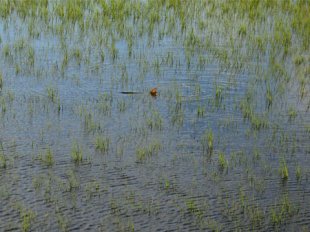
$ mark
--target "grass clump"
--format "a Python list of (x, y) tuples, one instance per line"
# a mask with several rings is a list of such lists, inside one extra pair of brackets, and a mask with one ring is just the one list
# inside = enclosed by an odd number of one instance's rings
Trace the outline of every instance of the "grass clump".
[(3, 54), (6, 58), (7, 57), (11, 56), (11, 49), (9, 45), (7, 44), (6, 43), (3, 47)]
[(150, 143), (148, 146), (144, 147), (138, 147), (136, 151), (136, 158), (137, 162), (142, 162), (151, 157), (157, 154), (161, 150), (162, 146), (158, 141), (157, 141)]
[(48, 166), (53, 166), (55, 162), (53, 153), (51, 149), (49, 148), (47, 149), (45, 154), (39, 154), (38, 159)]
[(187, 210), (189, 213), (197, 215), (197, 216), (202, 215), (202, 213), (198, 206), (197, 202), (195, 200), (191, 199), (190, 199), (186, 201), (186, 206)]
[(4, 144), (0, 143), (0, 169), (5, 169), (14, 164), (14, 158), (11, 156), (7, 154), (5, 154), (5, 149), (4, 151), (3, 145)]
[(297, 56), (296, 56), (293, 58), (294, 64), (298, 66), (302, 64), (303, 62), (304, 64), (305, 58), (303, 56), (299, 55)]
[(225, 157), (224, 153), (220, 152), (219, 154), (218, 161), (218, 165), (221, 170), (223, 170), (227, 168), (228, 166), (228, 162)]
[(223, 99), (223, 88), (219, 86), (216, 86), (215, 95), (215, 104), (218, 108), (219, 107)]
[(4, 169), (7, 168), (7, 159), (3, 152), (0, 151), (0, 168)]
[(0, 91), (3, 87), (3, 76), (1, 72), (0, 73)]
[(255, 130), (259, 130), (263, 128), (267, 128), (268, 126), (268, 120), (262, 117), (255, 115), (253, 115), (250, 120), (252, 128)]
[(63, 216), (61, 212), (57, 212), (56, 215), (57, 222), (59, 227), (61, 231), (68, 231), (68, 227), (69, 221), (64, 215)]
[(36, 216), (34, 212), (31, 210), (29, 210), (21, 213), (22, 221), (22, 228), (21, 228), (23, 232), (26, 232), (31, 231), (31, 224), (33, 220), (34, 220)]
[(92, 181), (86, 184), (85, 190), (86, 190), (87, 195), (89, 198), (94, 195), (98, 193), (99, 193), (100, 188), (100, 184), (95, 180)]
[(296, 213), (297, 213), (297, 209), (293, 206), (287, 195), (285, 195), (280, 201), (278, 205), (275, 205), (275, 207), (271, 209), (271, 219), (272, 223), (276, 226), (286, 222), (288, 218), (292, 216)]
[(297, 116), (297, 114), (296, 110), (292, 107), (290, 107), (288, 111), (288, 113), (289, 121), (290, 121), (294, 120)]
[(57, 92), (56, 88), (49, 86), (51, 87), (47, 87), (47, 89), (46, 89), (48, 97), (51, 101), (51, 102), (56, 103), (58, 99), (58, 90)]
[(21, 228), (20, 228), (22, 232), (26, 232), (31, 231), (31, 225), (34, 220), (35, 220), (36, 216), (35, 212), (30, 209), (28, 209), (23, 205), (20, 203), (15, 203), (17, 204), (13, 207), (17, 210), (18, 210), (21, 220)]
[(82, 149), (79, 144), (75, 141), (72, 146), (71, 153), (71, 157), (73, 161), (77, 164), (82, 162), (83, 158), (83, 153)]
[(285, 158), (283, 158), (280, 163), (280, 170), (279, 168), (280, 175), (283, 180), (287, 180), (289, 176), (289, 173), (287, 165), (285, 160), (283, 159)]
[(238, 33), (240, 36), (245, 36), (247, 32), (247, 27), (245, 23), (242, 23), (239, 28)]
[(203, 153), (204, 154), (212, 155), (213, 152), (214, 138), (213, 134), (212, 129), (208, 131), (205, 131), (204, 135), (203, 135), (201, 143), (202, 143)]
[(149, 118), (147, 118), (146, 122), (148, 127), (152, 130), (154, 129), (161, 130), (163, 126), (163, 119), (161, 115), (160, 116), (159, 112), (154, 111)]
[(205, 114), (205, 110), (202, 106), (198, 106), (197, 111), (197, 117), (200, 118), (204, 116)]
[(101, 136), (97, 136), (95, 140), (95, 146), (96, 150), (98, 150), (103, 153), (105, 153), (109, 150), (110, 140), (108, 137)]
[(73, 190), (80, 187), (80, 183), (77, 177), (73, 171), (71, 170), (70, 169), (67, 173), (67, 184), (66, 182), (67, 191), (71, 192)]
[[(259, 115), (255, 113), (249, 101), (251, 100), (247, 99), (246, 100), (242, 100), (240, 104), (240, 108), (243, 115), (243, 118), (249, 120), (249, 121), (251, 125), (252, 129), (256, 130), (260, 130), (264, 128), (268, 128), (269, 124), (268, 121), (264, 115), (262, 116)], [(272, 104), (272, 95), (268, 96), (270, 97), (266, 96), (270, 99), (266, 100), (267, 102), (267, 106)]]
[(267, 85), (266, 92), (266, 104), (268, 109), (270, 108), (273, 102), (273, 96), (270, 85)]
[(296, 168), (296, 178), (298, 181), (301, 180), (302, 175), (302, 171), (300, 166), (298, 165)]

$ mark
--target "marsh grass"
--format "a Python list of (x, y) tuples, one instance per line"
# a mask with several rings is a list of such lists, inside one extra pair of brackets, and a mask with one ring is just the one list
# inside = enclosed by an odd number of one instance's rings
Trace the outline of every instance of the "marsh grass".
[(224, 170), (224, 169), (228, 168), (228, 161), (227, 161), (223, 152), (220, 152), (218, 156), (218, 165), (220, 169), (220, 170)]
[(266, 94), (266, 104), (268, 109), (270, 108), (273, 102), (273, 95), (270, 85), (267, 85)]
[(288, 110), (288, 114), (289, 120), (290, 121), (294, 120), (297, 116), (297, 113), (295, 109), (293, 109), (295, 108), (291, 106)]
[(97, 106), (99, 111), (103, 113), (104, 115), (109, 116), (111, 115), (112, 106), (113, 98), (112, 93), (106, 93), (100, 94), (98, 98), (98, 102)]
[(205, 115), (205, 110), (202, 106), (198, 106), (197, 109), (197, 117), (201, 118), (202, 117)]
[(56, 88), (52, 86), (48, 86), (46, 89), (48, 98), (49, 98), (52, 103), (56, 103), (58, 99), (59, 98), (57, 89)]
[(117, 107), (120, 113), (121, 112), (125, 112), (127, 107), (126, 105), (126, 101), (122, 100), (124, 101), (118, 101), (117, 106)]
[(162, 146), (160, 142), (158, 141), (153, 141), (147, 146), (141, 146), (136, 149), (136, 161), (140, 163), (149, 159), (153, 156), (158, 154), (158, 153), (162, 148)]
[(55, 162), (54, 155), (50, 147), (48, 148), (47, 149), (45, 153), (39, 153), (38, 158), (42, 163), (48, 166), (53, 166)]
[(1, 71), (0, 73), (0, 91), (3, 87), (3, 83), (4, 83), (3, 79), (3, 75)]
[(67, 173), (66, 188), (66, 190), (70, 192), (80, 187), (80, 182), (77, 176), (73, 170), (69, 170)]
[(2, 51), (4, 56), (7, 58), (10, 58), (11, 56), (11, 49), (9, 45), (7, 44), (6, 43), (3, 47), (3, 51)]
[(163, 127), (163, 119), (159, 112), (155, 111), (153, 111), (149, 114), (151, 115), (146, 119), (146, 123), (148, 127), (152, 130), (154, 129), (161, 130)]
[(80, 144), (76, 141), (74, 141), (72, 145), (71, 152), (71, 157), (74, 162), (74, 163), (78, 164), (82, 162), (83, 160), (83, 152)]
[(64, 232), (67, 231), (68, 231), (69, 225), (69, 220), (70, 219), (66, 218), (66, 216), (59, 212), (57, 212), (56, 215), (57, 224), (58, 224), (60, 230)]
[(105, 153), (108, 152), (110, 144), (110, 138), (103, 136), (97, 136), (95, 140), (95, 147), (97, 151), (98, 149), (101, 153)]
[(291, 217), (297, 214), (298, 212), (298, 210), (293, 204), (290, 200), (287, 195), (284, 195), (280, 200), (272, 209), (271, 207), (271, 219), (272, 223), (276, 226), (278, 226), (284, 223)]
[(210, 130), (206, 130), (202, 137), (201, 141), (202, 145), (202, 150), (204, 155), (205, 154), (212, 155), (214, 147), (214, 138), (213, 134), (212, 129)]
[(0, 168), (4, 169), (7, 168), (8, 164), (7, 157), (5, 156), (3, 151), (0, 151)]
[(1, 110), (2, 114), (5, 114), (7, 110), (7, 103), (5, 98), (1, 96), (0, 97), (0, 102)]
[(297, 165), (295, 173), (296, 177), (297, 180), (300, 181), (302, 177), (302, 171), (300, 166), (298, 165)]
[(95, 196), (100, 193), (100, 185), (98, 181), (94, 180), (89, 182), (88, 182), (85, 187), (85, 190), (88, 198), (90, 198), (94, 196)]
[(287, 180), (289, 178), (289, 174), (288, 167), (284, 158), (282, 158), (280, 162), (280, 167), (279, 169), (280, 175), (283, 180)]
[(11, 194), (11, 192), (9, 190), (7, 185), (4, 185), (0, 187), (0, 199), (3, 200), (7, 200)]
[(21, 226), (20, 230), (24, 232), (32, 231), (31, 230), (32, 223), (35, 221), (37, 215), (36, 214), (33, 210), (27, 208), (21, 203), (17, 202), (14, 207), (19, 213), (21, 220)]
[(216, 86), (215, 91), (215, 104), (218, 108), (223, 100), (223, 88), (219, 86)]

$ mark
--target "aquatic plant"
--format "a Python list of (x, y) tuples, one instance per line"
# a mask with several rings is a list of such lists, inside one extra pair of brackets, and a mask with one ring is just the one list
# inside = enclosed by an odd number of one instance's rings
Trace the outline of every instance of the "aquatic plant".
[(205, 154), (212, 155), (214, 147), (214, 138), (213, 134), (212, 129), (210, 130), (206, 130), (202, 137), (201, 141), (202, 145), (202, 150), (204, 155)]
[(277, 226), (285, 222), (286, 221), (295, 214), (296, 214), (297, 210), (293, 205), (289, 198), (288, 199), (288, 195), (284, 195), (280, 200), (278, 204), (274, 204), (276, 205), (272, 208), (271, 209), (271, 220), (274, 225)]
[(93, 113), (92, 112), (88, 112), (84, 111), (86, 112), (81, 113), (84, 114), (84, 127), (87, 132), (94, 132), (100, 129), (100, 124), (96, 123), (94, 119)]
[(11, 49), (9, 45), (7, 44), (6, 43), (3, 47), (3, 53), (5, 57), (9, 57), (11, 54)]
[(4, 154), (3, 151), (0, 151), (0, 168), (1, 168), (5, 169), (7, 166), (7, 158)]
[(0, 74), (0, 91), (3, 87), (3, 76), (1, 71)]
[(80, 183), (77, 176), (76, 175), (73, 170), (69, 170), (66, 174), (67, 174), (66, 188), (67, 188), (66, 190), (70, 192), (80, 187)]
[(163, 119), (159, 112), (155, 111), (153, 111), (149, 114), (151, 115), (146, 119), (146, 123), (148, 127), (152, 130), (154, 129), (161, 130), (163, 126)]
[(87, 183), (85, 187), (85, 192), (86, 190), (87, 195), (89, 198), (93, 196), (98, 193), (99, 193), (100, 187), (100, 185), (98, 181), (94, 180), (92, 181)]
[(228, 167), (228, 161), (227, 161), (223, 152), (220, 152), (218, 156), (218, 164), (220, 169), (223, 170)]
[(199, 211), (199, 209), (195, 201), (196, 200), (189, 199), (191, 200), (187, 200), (186, 203), (187, 210), (191, 213), (195, 213)]
[(216, 86), (215, 89), (215, 105), (216, 107), (220, 107), (222, 102), (223, 102), (223, 88), (220, 86)]
[(56, 103), (58, 99), (58, 92), (56, 88), (57, 87), (50, 86), (49, 85), (46, 89), (48, 97), (51, 101), (51, 102)]
[(35, 51), (33, 47), (29, 47), (27, 51), (28, 65), (32, 67), (34, 66), (35, 60)]
[(113, 98), (112, 93), (108, 93), (106, 92), (104, 93), (99, 95), (98, 100), (97, 106), (99, 111), (103, 113), (105, 115), (109, 115), (111, 114)]
[(24, 232), (26, 232), (31, 231), (31, 225), (34, 221), (36, 217), (37, 216), (35, 212), (31, 209), (26, 208), (22, 203), (18, 202), (16, 202), (14, 206), (15, 209), (18, 210), (19, 215), (21, 219), (21, 226), (20, 230)]
[(148, 146), (139, 146), (136, 150), (136, 158), (137, 162), (142, 162), (151, 157), (158, 154), (158, 153), (162, 148), (162, 146), (160, 142), (156, 141), (152, 141)]
[(287, 165), (285, 160), (283, 159), (285, 158), (281, 159), (280, 164), (280, 170), (279, 168), (280, 175), (283, 180), (287, 180), (289, 176), (289, 173)]
[(71, 157), (73, 161), (77, 164), (81, 163), (83, 159), (83, 153), (80, 143), (79, 145), (77, 141), (74, 141), (71, 149)]
[(31, 227), (31, 224), (33, 220), (34, 220), (36, 216), (34, 212), (30, 210), (29, 211), (23, 212), (21, 213), (22, 221), (22, 228), (21, 228), (23, 232), (25, 232), (30, 231)]
[(98, 150), (103, 153), (106, 153), (109, 149), (110, 142), (110, 138), (103, 136), (97, 136), (95, 140), (95, 146), (96, 150)]
[(295, 109), (291, 106), (288, 110), (288, 114), (289, 120), (290, 121), (294, 120), (297, 116), (297, 113)]
[(55, 162), (53, 153), (50, 147), (48, 147), (45, 153), (41, 153), (38, 155), (38, 159), (48, 166), (53, 166)]
[(197, 109), (197, 116), (199, 117), (203, 117), (205, 113), (205, 109), (201, 106), (198, 106)]
[(61, 231), (66, 232), (64, 231), (68, 231), (69, 223), (69, 219), (60, 212), (56, 212), (56, 220), (59, 227)]
[(301, 180), (302, 175), (302, 171), (300, 166), (298, 165), (296, 168), (295, 174), (296, 172), (296, 178), (298, 181)]
[(239, 35), (243, 37), (244, 36), (246, 35), (247, 31), (247, 27), (245, 23), (242, 23), (239, 28), (238, 33)]
[(266, 103), (268, 110), (271, 106), (273, 101), (273, 96), (270, 85), (271, 84), (267, 85), (266, 94)]
[(118, 101), (117, 106), (118, 110), (121, 112), (125, 112), (126, 108), (126, 101)]

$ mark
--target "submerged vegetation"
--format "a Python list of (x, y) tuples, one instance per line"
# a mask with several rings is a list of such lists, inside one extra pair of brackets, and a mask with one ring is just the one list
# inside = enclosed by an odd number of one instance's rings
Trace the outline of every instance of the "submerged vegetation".
[[(310, 231), (309, 208), (305, 202), (310, 202), (310, 147), (309, 143), (310, 135), (310, 53), (310, 3), (305, 0), (239, 0), (166, 0), (30, 0), (16, 1), (0, 0), (0, 231), (18, 230), (25, 231), (66, 231), (77, 230), (106, 231), (181, 230), (220, 231), (224, 230), (249, 231), (253, 230), (270, 231)], [(124, 91), (138, 94), (121, 94)]]

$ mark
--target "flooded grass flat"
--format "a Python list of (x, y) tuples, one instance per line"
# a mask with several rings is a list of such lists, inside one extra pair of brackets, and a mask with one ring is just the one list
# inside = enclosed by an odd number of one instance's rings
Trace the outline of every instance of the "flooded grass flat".
[[(310, 111), (310, 56), (309, 52), (310, 34), (309, 2), (301, 0), (243, 1), (209, 0), (185, 1), (123, 0), (34, 0), (12, 1), (0, 0), (0, 231), (310, 231)], [(156, 87), (157, 95), (149, 92)]]

